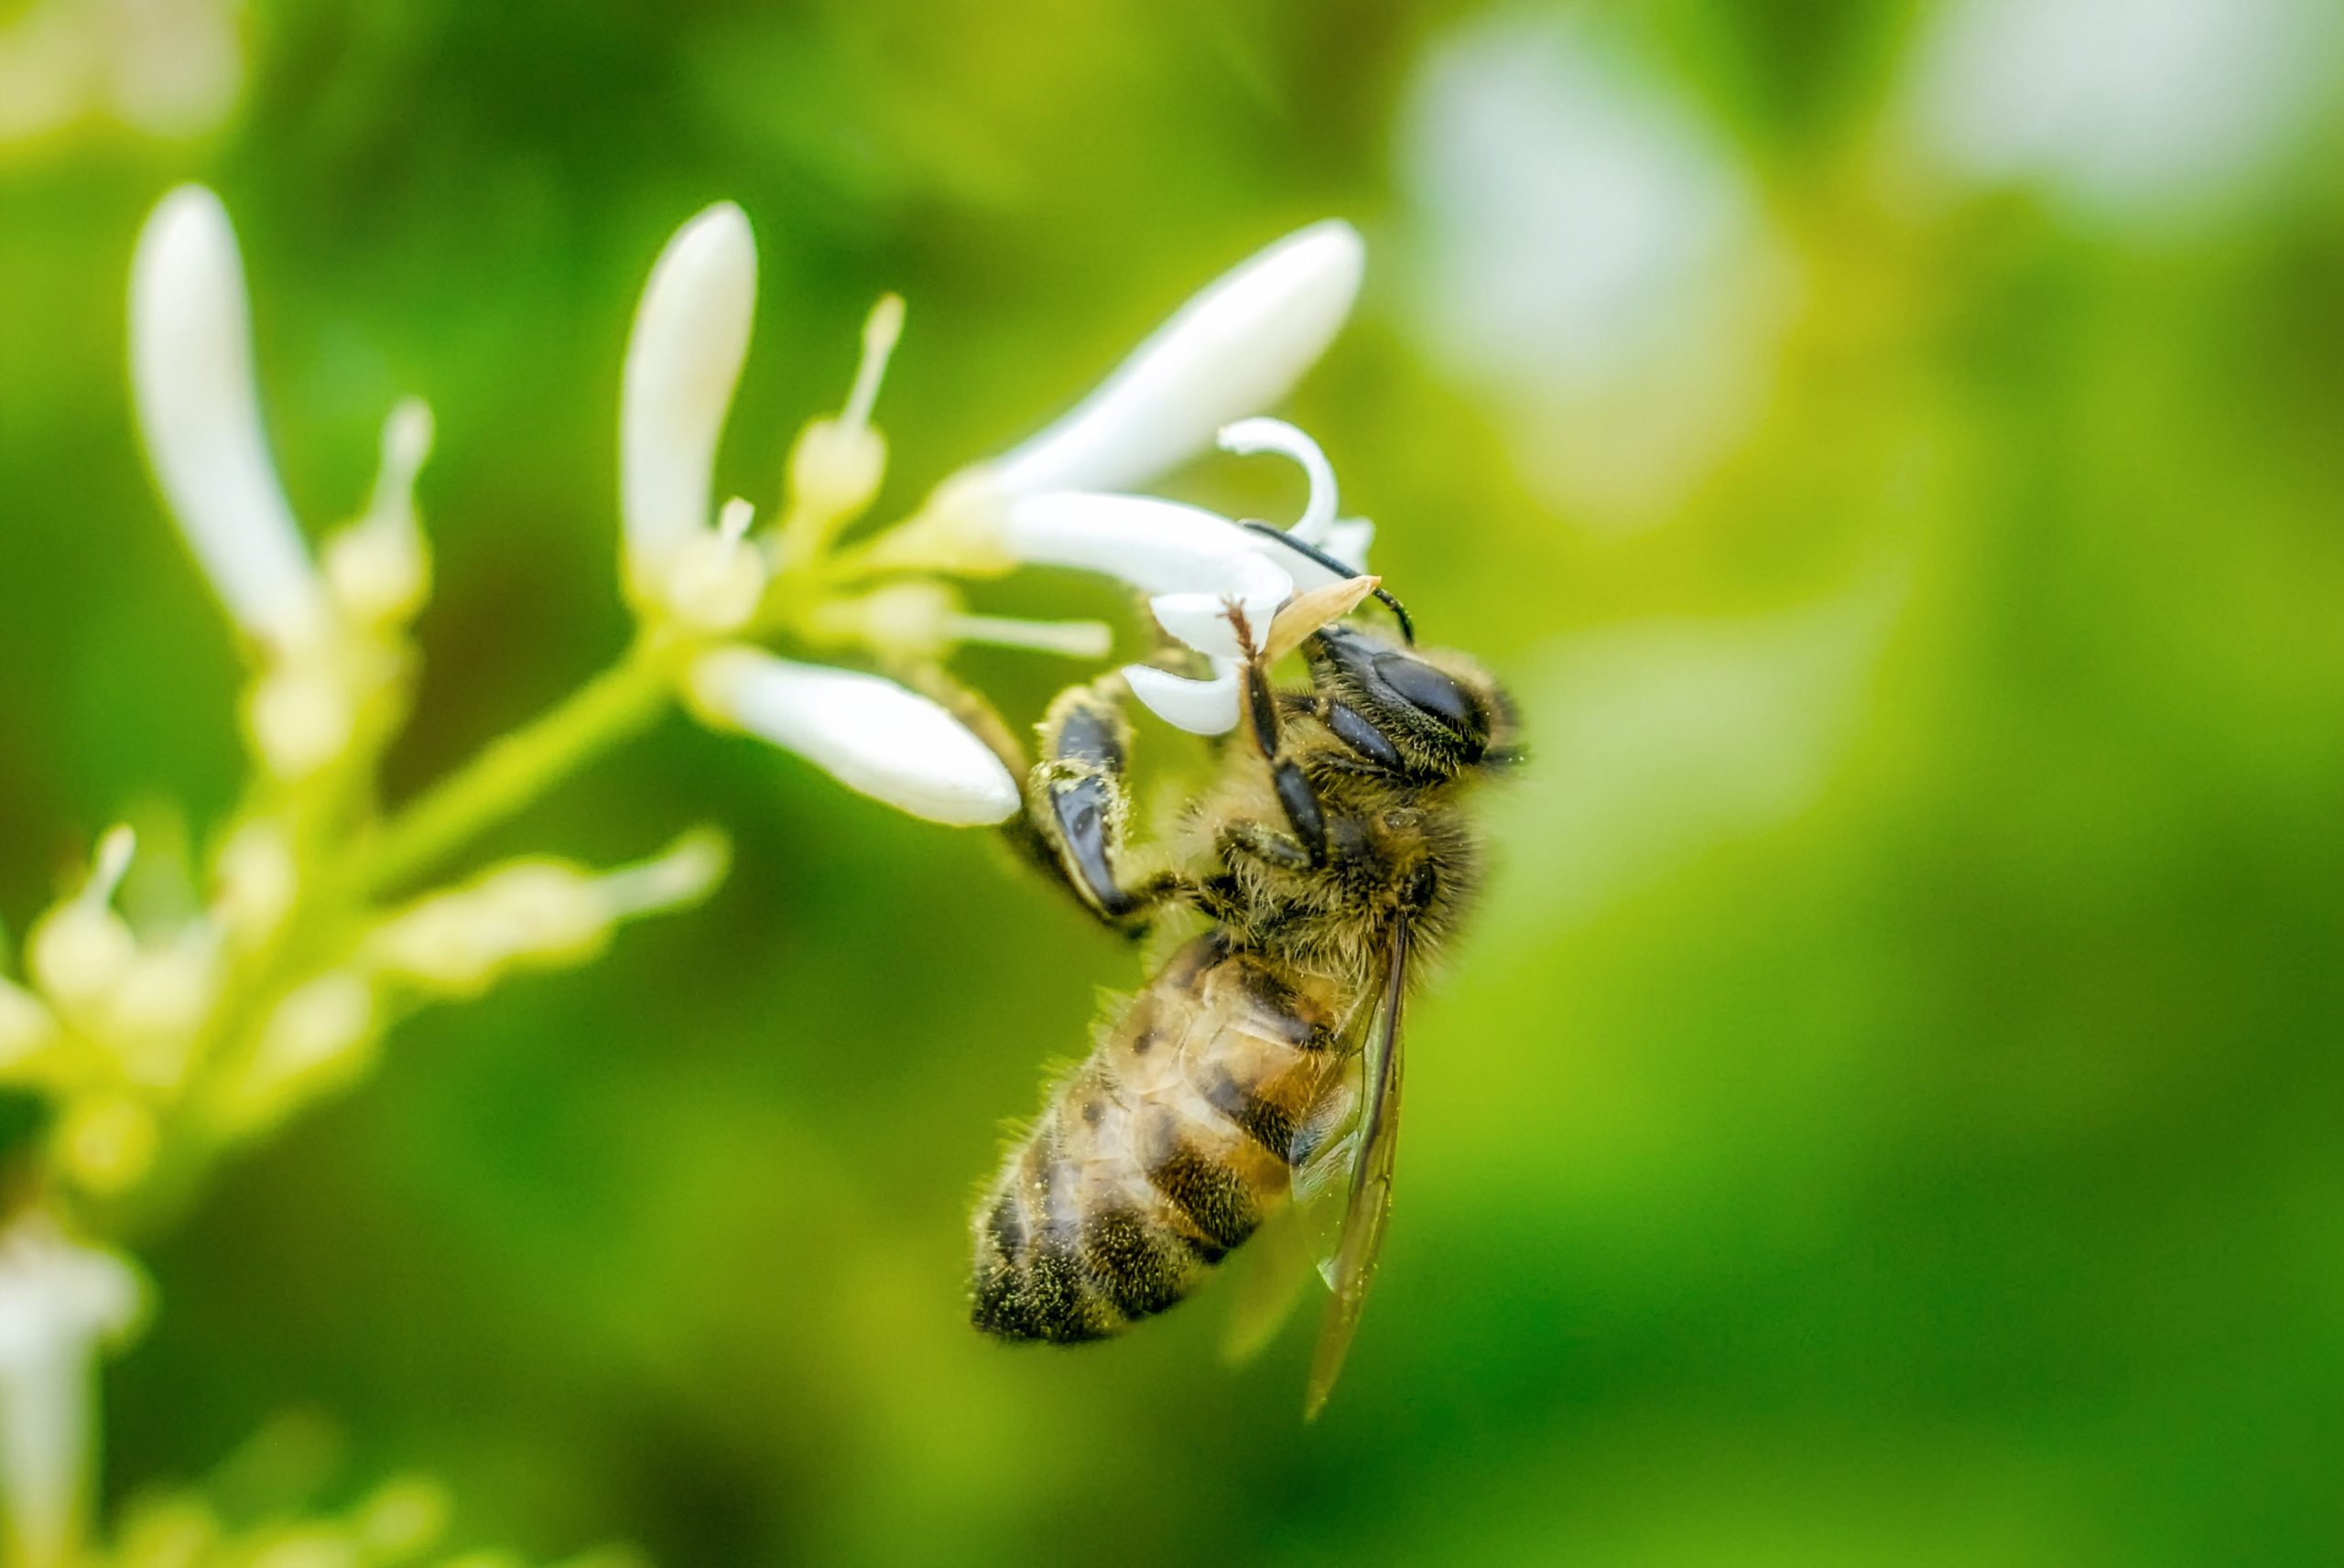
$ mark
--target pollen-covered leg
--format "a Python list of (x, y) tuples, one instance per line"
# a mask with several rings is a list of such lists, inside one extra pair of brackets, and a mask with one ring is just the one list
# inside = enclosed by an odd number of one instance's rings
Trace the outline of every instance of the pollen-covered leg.
[(1112, 675), (1067, 691), (1051, 705), (1041, 729), (1042, 758), (1030, 775), (1026, 808), (1036, 831), (1051, 849), (1062, 876), (1086, 905), (1109, 924), (1130, 930), (1156, 905), (1184, 892), (1188, 881), (1156, 857), (1134, 853), (1125, 845), (1132, 814), (1126, 775), (1132, 731), (1121, 706), (1129, 690), (1120, 675)]

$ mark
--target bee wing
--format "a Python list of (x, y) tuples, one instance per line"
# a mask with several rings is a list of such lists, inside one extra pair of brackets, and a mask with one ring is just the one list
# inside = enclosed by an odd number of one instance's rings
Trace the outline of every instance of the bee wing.
[(1332, 1204), (1311, 1200), (1332, 1195), (1334, 1171), (1349, 1173), (1340, 1223), (1320, 1269), (1332, 1292), (1315, 1352), (1305, 1409), (1306, 1419), (1316, 1419), (1340, 1372), (1358, 1324), (1387, 1227), (1400, 1116), (1403, 1060), (1401, 1026), (1411, 935), (1405, 921), (1396, 932), (1388, 956), (1384, 987), (1372, 1010), (1372, 1032), (1363, 1048), (1355, 1054), (1362, 1094), (1328, 1096), (1328, 1100), (1347, 1099), (1356, 1108), (1348, 1130), (1296, 1162), (1296, 1197), (1307, 1216), (1316, 1209), (1332, 1213)]

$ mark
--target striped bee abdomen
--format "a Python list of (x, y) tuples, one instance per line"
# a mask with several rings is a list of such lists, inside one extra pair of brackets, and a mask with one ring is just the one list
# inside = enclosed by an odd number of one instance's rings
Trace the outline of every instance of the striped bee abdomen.
[(1339, 1000), (1327, 981), (1275, 975), (1259, 957), (1210, 935), (1185, 946), (1134, 1000), (1086, 1060), (1060, 1083), (1033, 1130), (1011, 1154), (973, 1218), (972, 1323), (1001, 1338), (1066, 1343), (1100, 1338), (1176, 1303), (1287, 1195), (1291, 1152), (1299, 1130), (1322, 1119), (1323, 1101), (1343, 1083), (1336, 1028)]

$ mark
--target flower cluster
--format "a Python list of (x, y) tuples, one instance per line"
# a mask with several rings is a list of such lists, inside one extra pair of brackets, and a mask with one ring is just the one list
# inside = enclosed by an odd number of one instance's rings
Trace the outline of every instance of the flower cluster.
[(760, 644), (776, 637), (811, 647), (854, 648), (884, 665), (932, 669), (960, 643), (988, 642), (1091, 658), (1107, 653), (1107, 627), (971, 616), (948, 579), (990, 576), (1026, 564), (1091, 569), (1145, 592), (1164, 629), (1212, 661), (1212, 677), (1199, 682), (1146, 665), (1128, 671), (1137, 696), (1170, 721), (1205, 733), (1227, 730), (1237, 719), (1231, 606), (1262, 630), (1299, 587), (1318, 587), (1337, 575), (1208, 511), (1129, 492), (1219, 441), (1234, 451), (1282, 451), (1307, 466), (1313, 500), (1294, 535), (1361, 570), (1369, 525), (1337, 520), (1333, 474), (1315, 445), (1288, 425), (1258, 417), (1318, 359), (1347, 315), (1362, 273), (1362, 246), (1347, 224), (1325, 222), (1289, 236), (1217, 281), (1163, 326), (1073, 410), (1009, 452), (949, 477), (911, 517), (841, 546), (880, 491), (887, 449), (871, 418), (882, 375), (903, 324), (901, 301), (883, 298), (866, 324), (862, 362), (841, 413), (808, 423), (791, 448), (777, 525), (759, 531), (750, 501), (712, 504), (711, 471), (729, 403), (748, 351), (756, 258), (746, 217), (722, 203), (688, 222), (659, 258), (637, 314), (626, 367), (621, 442), (624, 576), (632, 600), (656, 633), (689, 648), (681, 666), (688, 701), (709, 722), (747, 730), (805, 756), (854, 787), (928, 819), (963, 826), (1002, 821), (1019, 808), (1018, 785), (995, 754), (929, 697), (877, 676), (783, 658)]
[[(677, 702), (715, 728), (759, 736), (874, 798), (944, 825), (994, 825), (1021, 809), (1016, 749), (1004, 726), (944, 672), (957, 645), (983, 642), (1099, 660), (1112, 644), (1103, 623), (1025, 622), (970, 612), (956, 584), (1033, 564), (1095, 571), (1137, 589), (1167, 637), (1156, 661), (1125, 669), (1135, 695), (1172, 723), (1210, 734), (1236, 725), (1240, 662), (1273, 657), (1363, 595), (1367, 524), (1340, 519), (1332, 470), (1307, 436), (1263, 415), (1324, 351), (1351, 309), (1363, 260), (1357, 234), (1338, 222), (1301, 230), (1242, 265), (1193, 298), (1072, 411), (1006, 453), (960, 470), (893, 525), (857, 529), (881, 488), (887, 451), (872, 414), (905, 311), (892, 296), (874, 308), (844, 406), (798, 432), (769, 526), (748, 500), (714, 501), (714, 458), (751, 335), (757, 260), (746, 217), (722, 203), (686, 223), (654, 265), (627, 347), (621, 417), (619, 587), (637, 621), (633, 643), (614, 665), (393, 814), (380, 808), (379, 760), (407, 718), (418, 655), (409, 632), (433, 585), (414, 491), (434, 438), (429, 408), (407, 400), (385, 417), (377, 480), (354, 517), (312, 547), (285, 494), (264, 433), (243, 264), (225, 209), (210, 190), (189, 186), (161, 201), (138, 241), (130, 284), (131, 378), (138, 422), (163, 499), (247, 659), (238, 714), (253, 768), (238, 809), (190, 855), (179, 832), (107, 831), (65, 893), (29, 926), (18, 972), (0, 972), (0, 1085), (37, 1098), (47, 1112), (22, 1209), (0, 1228), (0, 1478), (16, 1559), (38, 1568), (79, 1554), (92, 1369), (99, 1349), (133, 1327), (145, 1293), (133, 1269), (98, 1242), (154, 1192), (182, 1190), (214, 1157), (365, 1071), (387, 1029), (418, 1006), (472, 999), (511, 972), (591, 961), (624, 921), (695, 903), (723, 876), (725, 839), (701, 827), (642, 862), (604, 871), (536, 854), (431, 881), (470, 842)], [(1311, 499), (1286, 549), (1270, 530), (1134, 492), (1216, 442), (1232, 451), (1281, 453), (1307, 470)], [(273, 1537), (242, 1541), (189, 1504), (135, 1518), (110, 1550), (120, 1563), (277, 1560)], [(431, 1544), (406, 1492), (341, 1519), (284, 1528), (333, 1561), (408, 1561)]]

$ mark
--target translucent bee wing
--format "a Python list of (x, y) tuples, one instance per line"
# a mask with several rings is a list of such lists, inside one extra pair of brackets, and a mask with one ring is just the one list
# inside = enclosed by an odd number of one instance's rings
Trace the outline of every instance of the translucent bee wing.
[(1304, 1418), (1311, 1421), (1319, 1413), (1338, 1379), (1361, 1316), (1388, 1224), (1400, 1116), (1403, 1060), (1401, 1029), (1410, 943), (1409, 929), (1404, 922), (1394, 935), (1383, 990), (1374, 1009), (1374, 1031), (1359, 1056), (1366, 1092), (1351, 1130), (1337, 1143), (1351, 1177), (1340, 1232), (1329, 1264), (1321, 1267), (1332, 1293), (1314, 1354)]
[(1310, 1237), (1297, 1215), (1290, 1209), (1273, 1214), (1238, 1256), (1236, 1279), (1230, 1283), (1231, 1306), (1222, 1328), (1220, 1349), (1224, 1364), (1232, 1368), (1248, 1363), (1275, 1338), (1290, 1318), (1318, 1265)]
[(1304, 1239), (1323, 1281), (1331, 1289), (1351, 1183), (1363, 1138), (1360, 1112), (1364, 1102), (1368, 1041), (1360, 1037), (1380, 1017), (1380, 998), (1370, 996), (1359, 1006), (1336, 1064), (1316, 1098), (1312, 1113), (1297, 1129), (1289, 1147), (1290, 1191), (1297, 1234)]

